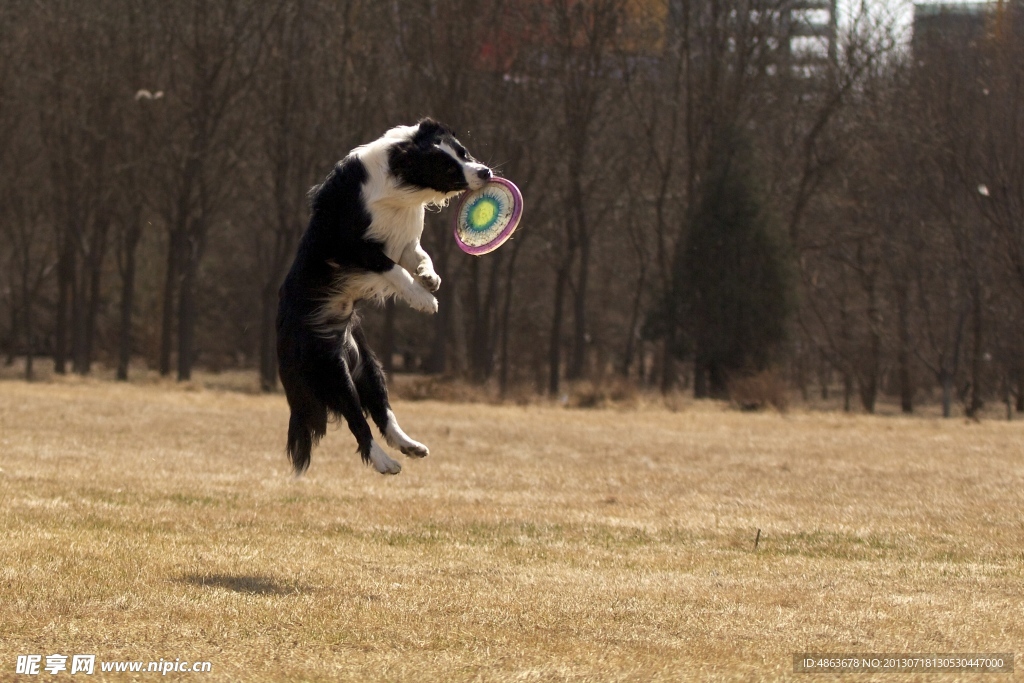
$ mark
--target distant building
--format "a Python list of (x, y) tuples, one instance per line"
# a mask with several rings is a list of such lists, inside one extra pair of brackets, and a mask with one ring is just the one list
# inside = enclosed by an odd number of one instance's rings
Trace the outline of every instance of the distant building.
[[(808, 75), (827, 61), (835, 61), (837, 54), (837, 0), (766, 0), (762, 3), (752, 0), (748, 5), (752, 22), (771, 17), (764, 25), (774, 28), (774, 34), (770, 39), (775, 41), (778, 57), (778, 67), (786, 66)], [(702, 7), (702, 3), (691, 0), (668, 0), (667, 25), (679, 24), (684, 13), (684, 3), (691, 3), (691, 12)], [(703, 11), (708, 11), (705, 3)]]
[(961, 79), (964, 83), (976, 79), (983, 61), (993, 55), (993, 49), (1021, 43), (1024, 39), (1024, 0), (996, 0), (989, 2), (945, 2), (915, 4), (911, 44), (914, 63), (920, 73), (932, 73), (939, 79)]
[(836, 60), (837, 40), (837, 0), (793, 0), (783, 5), (784, 19), (783, 34), (789, 36), (787, 49), (798, 58), (802, 56), (812, 62), (825, 58), (831, 62)]
[[(750, 0), (748, 6), (751, 22), (764, 21), (778, 55), (778, 64), (809, 73), (827, 60), (835, 61), (837, 49), (837, 0), (780, 0)], [(657, 61), (659, 55), (672, 46), (672, 35), (678, 36), (689, 10), (691, 28), (705, 24), (712, 9), (710, 3), (699, 0), (625, 0), (615, 48), (635, 59)], [(483, 64), (492, 69), (506, 71), (525, 53), (544, 54), (559, 39), (550, 0), (509, 0), (504, 6), (504, 18), (483, 42), (480, 58)], [(734, 5), (723, 1), (718, 12), (735, 17)], [(575, 4), (586, 0), (570, 0), (569, 8)]]
[(939, 2), (941, 3), (914, 4), (914, 11), (911, 47), (915, 59), (921, 67), (932, 58), (952, 52), (960, 53), (964, 57), (976, 52), (983, 44), (991, 22), (996, 3), (984, 2)]

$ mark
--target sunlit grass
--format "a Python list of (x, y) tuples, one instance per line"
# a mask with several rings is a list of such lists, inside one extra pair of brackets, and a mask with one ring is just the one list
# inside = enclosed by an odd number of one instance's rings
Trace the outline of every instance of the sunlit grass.
[(790, 676), (795, 652), (1012, 652), (1024, 639), (1024, 424), (809, 413), (741, 414), (716, 404), (688, 404), (682, 409), (599, 410), (406, 402), (395, 405), (405, 430), (432, 448), (424, 462), (404, 459), (402, 475), (384, 478), (361, 464), (347, 429), (331, 429), (305, 478), (292, 478), (282, 449), (287, 413), (283, 397), (156, 383), (125, 385), (96, 381), (0, 382), (0, 680), (13, 675), (16, 654), (94, 653), (98, 660), (208, 659), (214, 672), (188, 675), (190, 680), (593, 680), (772, 679)]

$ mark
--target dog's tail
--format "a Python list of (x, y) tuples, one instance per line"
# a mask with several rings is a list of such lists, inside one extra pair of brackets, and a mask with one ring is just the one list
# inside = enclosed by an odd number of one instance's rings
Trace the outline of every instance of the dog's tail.
[(305, 472), (310, 463), (312, 449), (326, 433), (327, 419), (327, 412), (323, 404), (311, 402), (301, 406), (293, 406), (291, 417), (289, 423), (287, 442), (287, 451), (291, 462), (297, 476)]

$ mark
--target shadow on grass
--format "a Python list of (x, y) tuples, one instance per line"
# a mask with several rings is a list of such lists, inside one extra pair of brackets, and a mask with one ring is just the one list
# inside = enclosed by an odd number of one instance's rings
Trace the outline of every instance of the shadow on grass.
[(188, 574), (176, 580), (183, 583), (203, 588), (207, 587), (222, 588), (238, 593), (254, 595), (285, 595), (307, 592), (305, 587), (294, 584), (283, 584), (268, 577), (245, 575), (215, 574)]

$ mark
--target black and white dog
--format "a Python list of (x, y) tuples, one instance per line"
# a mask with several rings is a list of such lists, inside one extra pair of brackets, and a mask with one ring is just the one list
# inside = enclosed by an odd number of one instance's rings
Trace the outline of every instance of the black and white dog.
[(409, 456), (426, 457), (429, 448), (405, 435), (391, 410), (382, 367), (368, 346), (354, 309), (358, 301), (396, 296), (417, 310), (435, 314), (438, 304), (432, 293), (442, 283), (420, 243), (427, 205), (442, 205), (463, 191), (482, 187), (492, 175), (490, 168), (475, 161), (447, 126), (426, 118), (414, 126), (398, 126), (371, 143), (356, 148), (334, 168), (322, 184), (311, 189), (311, 217), (292, 266), (281, 288), (277, 323), (279, 371), (291, 411), (286, 447), (296, 473), (302, 473), (309, 465), (312, 448), (326, 432), (328, 416), (343, 417), (356, 438), (361, 458), (383, 474), (397, 474), (402, 468), (374, 440), (365, 416), (370, 415), (388, 444)]

